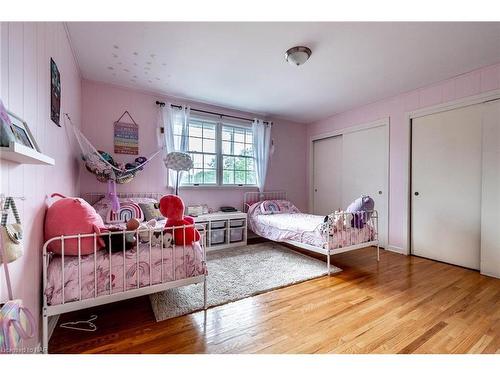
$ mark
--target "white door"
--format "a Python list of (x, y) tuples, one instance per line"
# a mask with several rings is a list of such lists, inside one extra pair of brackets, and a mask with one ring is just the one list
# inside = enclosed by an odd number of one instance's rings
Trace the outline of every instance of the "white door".
[(343, 149), (342, 158), (343, 162), (342, 183), (342, 200), (344, 209), (353, 201), (362, 195), (369, 195), (375, 200), (375, 208), (378, 212), (379, 216), (379, 242), (382, 247), (386, 247), (388, 232), (388, 149), (388, 124), (343, 134)]
[(412, 254), (466, 267), (475, 269), (479, 269), (480, 251), (481, 166), (482, 139), (481, 124), (481, 104), (416, 118), (412, 122), (412, 216), (411, 220)]
[(336, 136), (319, 140), (313, 142), (313, 213), (319, 215), (327, 215), (342, 207), (341, 185), (342, 175), (342, 136)]
[(500, 232), (499, 228), (500, 218), (500, 100), (483, 104), (483, 127), (482, 162), (482, 181), (481, 212), (481, 236), (480, 267), (481, 273), (500, 278)]

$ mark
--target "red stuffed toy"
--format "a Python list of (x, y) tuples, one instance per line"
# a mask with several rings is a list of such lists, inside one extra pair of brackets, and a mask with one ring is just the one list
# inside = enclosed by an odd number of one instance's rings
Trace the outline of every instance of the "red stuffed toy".
[[(162, 215), (167, 218), (165, 228), (168, 228), (186, 225), (194, 225), (194, 219), (188, 216), (184, 216), (184, 212), (185, 208), (184, 203), (181, 198), (175, 195), (166, 195), (161, 198), (159, 204), (159, 209)], [(184, 230), (180, 228), (174, 230), (170, 229), (167, 230), (168, 233), (176, 232), (174, 234), (175, 245), (181, 246), (185, 244), (188, 245), (200, 240), (200, 233), (193, 227), (186, 227), (184, 236)]]

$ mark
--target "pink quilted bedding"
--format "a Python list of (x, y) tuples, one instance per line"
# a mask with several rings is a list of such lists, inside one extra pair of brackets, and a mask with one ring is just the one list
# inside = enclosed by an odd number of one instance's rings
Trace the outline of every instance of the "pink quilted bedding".
[[(111, 268), (110, 263), (109, 251), (101, 250), (96, 253), (96, 269), (94, 269), (94, 254), (81, 257), (81, 299), (94, 298), (97, 285), (97, 296), (106, 295), (123, 291), (124, 279), (126, 290), (133, 289), (150, 285), (150, 274), (152, 285), (164, 282), (187, 278), (205, 274), (207, 269), (203, 261), (203, 252), (199, 243), (195, 243), (191, 246), (169, 248), (151, 247), (151, 253), (149, 244), (140, 244), (138, 254), (136, 248), (126, 251), (124, 260), (123, 252), (119, 251), (111, 254)], [(63, 278), (61, 256), (54, 256), (51, 260), (48, 267), (48, 278), (45, 292), (49, 305), (62, 304), (62, 284)], [(64, 264), (64, 302), (74, 301), (80, 299), (78, 263), (78, 257), (66, 256)]]
[[(249, 227), (252, 231), (260, 236), (271, 240), (280, 242), (287, 241), (294, 241), (322, 248), (326, 248), (326, 241), (322, 231), (322, 225), (324, 221), (324, 216), (314, 215), (302, 213), (293, 205), (293, 209), (286, 210), (279, 213), (271, 214), (265, 214), (259, 207), (259, 202), (250, 207), (248, 214), (248, 223)], [(347, 228), (343, 230), (337, 231), (329, 236), (329, 249), (335, 249), (350, 246), (372, 241), (375, 237), (375, 231), (371, 225), (365, 225), (362, 229), (356, 228)]]

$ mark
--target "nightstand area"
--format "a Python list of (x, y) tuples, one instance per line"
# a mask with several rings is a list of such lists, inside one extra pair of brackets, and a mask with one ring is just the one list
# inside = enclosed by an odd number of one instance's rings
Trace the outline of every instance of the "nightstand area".
[(221, 249), (247, 245), (247, 215), (243, 212), (215, 212), (209, 214), (201, 215), (194, 218), (197, 225), (202, 225), (206, 232), (206, 241), (205, 245), (207, 251), (211, 251)]

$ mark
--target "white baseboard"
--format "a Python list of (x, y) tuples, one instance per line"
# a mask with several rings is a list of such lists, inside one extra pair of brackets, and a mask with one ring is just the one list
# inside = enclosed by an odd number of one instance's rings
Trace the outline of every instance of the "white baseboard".
[(389, 244), (385, 249), (389, 251), (405, 255), (408, 255), (408, 253), (404, 248), (397, 246), (391, 245)]
[(480, 271), (480, 274), (486, 276), (495, 278), (500, 279), (500, 275), (496, 274), (488, 273), (489, 272), (484, 272)]

